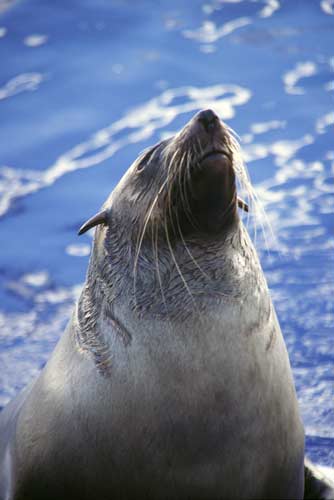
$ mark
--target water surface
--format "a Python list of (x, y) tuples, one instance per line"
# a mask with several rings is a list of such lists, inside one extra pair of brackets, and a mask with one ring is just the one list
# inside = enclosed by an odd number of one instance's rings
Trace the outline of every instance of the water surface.
[(334, 466), (333, 349), (333, 171), (334, 153), (333, 62), (334, 4), (332, 0), (206, 0), (133, 1), (119, 0), (23, 1), (0, 1), (0, 238), (0, 406), (6, 404), (42, 367), (63, 330), (84, 280), (92, 236), (76, 237), (77, 229), (85, 219), (95, 213), (129, 165), (143, 148), (180, 129), (198, 109), (212, 107), (239, 134), (252, 181), (266, 212), (265, 239), (259, 228), (257, 235), (257, 247), (269, 284), (290, 355), (307, 436), (307, 452), (315, 462)]

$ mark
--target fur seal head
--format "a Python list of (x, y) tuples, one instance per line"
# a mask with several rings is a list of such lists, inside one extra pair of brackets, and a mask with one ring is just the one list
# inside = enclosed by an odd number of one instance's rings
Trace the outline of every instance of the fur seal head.
[[(227, 229), (236, 216), (236, 204), (248, 212), (248, 205), (242, 200), (236, 197), (235, 174), (233, 162), (233, 154), (236, 150), (236, 142), (227, 128), (213, 111), (209, 109), (198, 113), (184, 128), (179, 134), (144, 151), (132, 166), (110, 201), (110, 205), (122, 205), (123, 211), (131, 214), (130, 221), (133, 225), (133, 215), (136, 220), (143, 211), (133, 210), (133, 205), (141, 200), (146, 201), (148, 218), (145, 226), (159, 217), (172, 227), (174, 236), (181, 232), (184, 236), (195, 232), (214, 233)], [(108, 224), (110, 210), (104, 209), (85, 223), (79, 230), (79, 235), (99, 224)]]

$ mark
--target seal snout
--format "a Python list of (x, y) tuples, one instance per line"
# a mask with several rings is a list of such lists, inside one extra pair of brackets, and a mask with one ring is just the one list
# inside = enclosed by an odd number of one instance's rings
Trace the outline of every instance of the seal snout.
[(174, 176), (169, 175), (171, 179), (171, 188), (175, 217), (171, 225), (176, 227), (180, 227), (184, 235), (198, 231), (209, 233), (217, 233), (228, 227), (235, 218), (236, 210), (236, 193), (235, 174), (233, 166), (233, 149), (229, 130), (212, 109), (206, 109), (197, 113), (177, 136), (169, 143), (171, 163), (167, 163), (169, 172), (174, 170)]
[(196, 151), (196, 144), (201, 145), (196, 152), (197, 159), (192, 163), (192, 174), (196, 173), (200, 175), (202, 184), (206, 184), (208, 191), (215, 191), (217, 184), (221, 184), (223, 178), (227, 176), (232, 164), (232, 157), (227, 145), (226, 138), (227, 134), (225, 129), (217, 114), (211, 109), (205, 109), (195, 115), (191, 123), (190, 131), (193, 135), (193, 139)]
[(192, 141), (195, 143), (200, 144), (201, 154), (202, 155), (212, 150), (218, 150), (225, 149), (221, 147), (226, 145), (226, 141), (228, 134), (227, 130), (217, 114), (211, 109), (206, 109), (197, 113), (191, 120), (185, 129), (185, 139)]
[(209, 133), (214, 131), (217, 127), (220, 121), (218, 116), (217, 115), (214, 111), (210, 109), (200, 111), (195, 117), (195, 121), (196, 120), (201, 124), (205, 131)]

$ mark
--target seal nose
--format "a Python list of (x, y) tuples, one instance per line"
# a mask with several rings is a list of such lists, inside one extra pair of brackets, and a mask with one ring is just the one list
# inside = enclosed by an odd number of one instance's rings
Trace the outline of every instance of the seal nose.
[(202, 111), (197, 114), (197, 119), (202, 125), (207, 132), (209, 132), (213, 130), (219, 121), (219, 117), (211, 109), (207, 109)]

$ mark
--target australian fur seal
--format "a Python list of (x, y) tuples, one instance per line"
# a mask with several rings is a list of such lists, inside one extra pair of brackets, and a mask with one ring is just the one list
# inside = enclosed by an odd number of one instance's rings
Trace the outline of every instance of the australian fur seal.
[(237, 197), (235, 178), (244, 176), (237, 145), (230, 131), (210, 109), (199, 113), (175, 136), (145, 151), (133, 164), (105, 203), (101, 212), (82, 227), (80, 233), (97, 226), (86, 282), (69, 324), (47, 364), (35, 382), (6, 407), (0, 416), (0, 500), (43, 499), (83, 500), (100, 499), (302, 499), (304, 487), (304, 436), (287, 352), (258, 258), (238, 213), (238, 205), (247, 210), (247, 204)]

